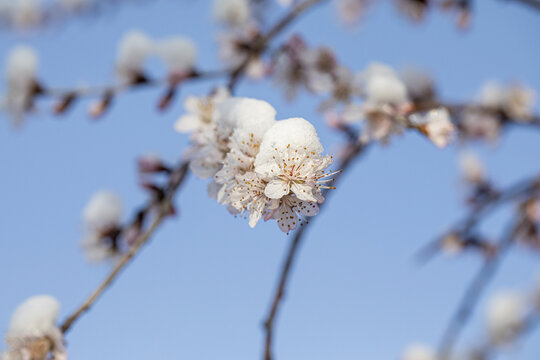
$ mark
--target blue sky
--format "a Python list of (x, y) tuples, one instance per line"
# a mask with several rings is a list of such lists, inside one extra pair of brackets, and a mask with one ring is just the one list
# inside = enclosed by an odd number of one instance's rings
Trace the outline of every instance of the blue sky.
[[(375, 146), (345, 177), (312, 227), (301, 251), (277, 326), (276, 354), (280, 360), (359, 359), (395, 359), (408, 343), (421, 341), (435, 346), (465, 287), (481, 262), (478, 257), (438, 258), (423, 268), (411, 261), (416, 249), (447, 228), (464, 213), (455, 146), (441, 151), (416, 134), (406, 134), (385, 147)], [(181, 216), (166, 222), (149, 245), (91, 311), (79, 321), (66, 338), (72, 359), (253, 359), (262, 356), (262, 324), (276, 280), (277, 272), (290, 237), (282, 234), (274, 223), (262, 223), (252, 230), (244, 220), (230, 216), (225, 208), (206, 196), (206, 182), (191, 176), (176, 200)], [(135, 160), (138, 155), (153, 151), (172, 161), (180, 156), (188, 140), (172, 130), (172, 124), (182, 112), (182, 99), (178, 99), (167, 113), (160, 114), (154, 109), (161, 90), (136, 91), (118, 98), (110, 112), (100, 121), (90, 121), (85, 112), (87, 102), (81, 100), (67, 116), (55, 119), (44, 112), (30, 118), (21, 131), (13, 131), (5, 115), (0, 123), (0, 162), (3, 166), (0, 193), (0, 331), (6, 331), (12, 310), (22, 301), (33, 294), (48, 293), (62, 302), (62, 317), (72, 311), (104, 277), (110, 267), (87, 264), (78, 245), (82, 236), (81, 209), (94, 191), (104, 188), (120, 193), (129, 212), (147, 198), (137, 184)], [(465, 32), (456, 29), (450, 16), (434, 12), (423, 24), (413, 24), (399, 15), (389, 3), (373, 7), (362, 23), (351, 30), (340, 25), (331, 6), (321, 6), (295, 24), (289, 33), (301, 32), (312, 45), (332, 45), (345, 65), (358, 70), (375, 60), (397, 67), (413, 64), (427, 68), (437, 80), (442, 98), (455, 101), (471, 99), (486, 80), (521, 81), (540, 90), (539, 13), (502, 1), (476, 1), (472, 28)], [(79, 21), (27, 35), (0, 32), (0, 50), (3, 58), (11, 46), (24, 42), (36, 47), (41, 57), (41, 77), (46, 84), (61, 86), (110, 82), (117, 43), (125, 31), (138, 28), (156, 37), (178, 34), (189, 35), (198, 43), (201, 69), (218, 68), (214, 38), (217, 28), (209, 23), (209, 1), (160, 1), (138, 6), (125, 6), (109, 16)], [(497, 184), (507, 184), (539, 171), (540, 134), (537, 130), (511, 129), (496, 146), (477, 146)], [(237, 95), (257, 97), (273, 103), (279, 118), (302, 116), (315, 124), (328, 153), (336, 151), (340, 137), (328, 130), (316, 110), (318, 99), (303, 94), (293, 103), (284, 101), (281, 91), (268, 82), (254, 83), (243, 81)], [(499, 289), (527, 290), (540, 281), (538, 258), (518, 247), (506, 261), (487, 295)], [(501, 359), (535, 360), (540, 356), (538, 332), (520, 345), (505, 352)], [(483, 335), (481, 308), (463, 337), (463, 344), (471, 343)], [(484, 229), (494, 237), (504, 225), (507, 214), (503, 211), (490, 218)], [(185, 86), (180, 95), (205, 94), (213, 83), (207, 82)], [(154, 63), (151, 69), (157, 74), (161, 69)]]

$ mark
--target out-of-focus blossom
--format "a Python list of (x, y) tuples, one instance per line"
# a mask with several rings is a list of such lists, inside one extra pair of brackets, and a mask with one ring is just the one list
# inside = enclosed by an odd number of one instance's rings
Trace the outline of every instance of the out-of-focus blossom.
[(437, 358), (435, 352), (431, 348), (426, 345), (422, 344), (413, 344), (406, 348), (403, 353), (401, 360), (436, 360)]
[(411, 116), (411, 123), (423, 133), (437, 146), (441, 148), (446, 147), (456, 134), (456, 129), (451, 120), (448, 110), (444, 108), (439, 108), (428, 111), (425, 115), (420, 115), (416, 114)]
[(123, 36), (118, 47), (116, 62), (116, 69), (118, 74), (122, 80), (128, 83), (132, 83), (138, 81), (143, 75), (143, 67), (145, 62), (152, 52), (153, 48), (153, 41), (149, 36), (142, 32), (137, 30), (131, 30)]
[(249, 0), (214, 0), (213, 5), (213, 16), (215, 20), (232, 27), (236, 26), (240, 26), (246, 24), (250, 19), (251, 12), (250, 7)]
[(464, 110), (460, 126), (461, 128), (460, 135), (468, 139), (472, 139), (485, 140), (490, 142), (494, 142), (499, 138), (501, 123), (497, 116), (490, 112), (488, 112), (472, 107), (471, 107)]
[(120, 222), (123, 215), (123, 208), (122, 201), (116, 193), (106, 190), (101, 190), (93, 195), (89, 202), (83, 210), (83, 216), (86, 234), (82, 242), (82, 246), (89, 260), (95, 262), (101, 261), (113, 257), (119, 253), (119, 249), (117, 239), (120, 234)]
[(39, 295), (31, 297), (22, 303), (15, 311), (12, 315), (10, 324), (6, 338), (8, 348), (1, 356), (1, 360), (20, 360), (33, 359), (38, 360), (47, 359), (51, 357), (57, 360), (64, 360), (68, 358), (64, 347), (62, 333), (56, 324), (57, 319), (60, 306), (59, 302), (53, 297), (45, 295)]
[(520, 293), (512, 292), (501, 292), (492, 297), (488, 303), (486, 317), (487, 326), (491, 341), (496, 344), (502, 344), (507, 343), (512, 340), (523, 325), (525, 314), (525, 302)]
[(7, 85), (7, 90), (2, 102), (3, 107), (9, 112), (15, 125), (19, 125), (23, 119), (23, 115), (32, 108), (34, 96), (38, 93), (40, 87), (37, 81), (38, 59), (37, 55), (33, 49), (27, 46), (17, 46), (11, 50), (8, 55), (5, 67), (5, 74)]
[(481, 91), (479, 99), (482, 106), (492, 110), (501, 112), (513, 121), (522, 122), (529, 122), (533, 114), (533, 108), (536, 102), (537, 96), (536, 92), (532, 89), (520, 84), (514, 84), (506, 87), (494, 81), (490, 81), (484, 85)]
[(469, 151), (464, 151), (460, 153), (459, 162), (460, 168), (465, 180), (470, 183), (475, 184), (482, 184), (485, 180), (485, 170), (483, 165), (479, 158), (473, 153)]
[(194, 43), (189, 38), (180, 36), (173, 37), (157, 41), (154, 46), (156, 54), (163, 60), (167, 67), (170, 74), (179, 78), (188, 75), (193, 69), (195, 65), (197, 56), (197, 50)]

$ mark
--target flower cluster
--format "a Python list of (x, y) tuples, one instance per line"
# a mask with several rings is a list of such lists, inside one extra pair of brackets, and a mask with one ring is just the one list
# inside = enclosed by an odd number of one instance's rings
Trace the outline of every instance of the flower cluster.
[(504, 86), (494, 81), (490, 81), (485, 84), (479, 93), (477, 104), (467, 107), (464, 111), (462, 124), (461, 124), (463, 136), (468, 139), (478, 139), (493, 142), (498, 139), (501, 127), (505, 122), (529, 123), (533, 118), (533, 112), (537, 99), (537, 93), (532, 89), (520, 84), (515, 84), (508, 86)]
[(324, 201), (323, 189), (331, 188), (328, 183), (332, 174), (325, 171), (333, 161), (331, 156), (322, 155), (323, 150), (314, 127), (307, 121), (301, 118), (294, 118), (276, 121), (276, 111), (271, 105), (264, 101), (249, 98), (226, 98), (221, 90), (210, 96), (197, 99), (192, 97), (187, 99), (186, 106), (190, 112), (179, 119), (174, 128), (181, 132), (192, 132), (191, 139), (193, 144), (188, 153), (190, 160), (190, 167), (196, 176), (203, 178), (212, 178), (209, 188), (209, 194), (225, 205), (232, 214), (243, 214), (249, 217), (249, 226), (254, 227), (260, 219), (276, 219), (280, 229), (287, 233), (295, 229), (305, 217), (314, 216), (318, 211), (318, 205)]
[(8, 345), (8, 349), (0, 356), (0, 360), (42, 360), (52, 358), (56, 360), (64, 360), (68, 358), (64, 347), (62, 333), (56, 324), (57, 319), (60, 306), (59, 302), (53, 297), (44, 295), (38, 295), (30, 298), (25, 301), (16, 309), (12, 315), (8, 332), (6, 336), (6, 341)]
[(512, 340), (520, 330), (523, 325), (523, 322), (526, 316), (526, 301), (520, 293), (506, 291), (495, 294), (490, 300), (487, 306), (486, 317), (486, 323), (490, 341), (495, 344), (503, 344)]
[(116, 69), (119, 76), (125, 83), (132, 84), (147, 81), (143, 68), (146, 61), (151, 55), (155, 55), (163, 61), (167, 68), (171, 82), (178, 82), (193, 73), (197, 55), (197, 51), (193, 42), (188, 38), (181, 36), (175, 36), (168, 38), (156, 40), (138, 30), (132, 30), (124, 35), (118, 46), (116, 64)]

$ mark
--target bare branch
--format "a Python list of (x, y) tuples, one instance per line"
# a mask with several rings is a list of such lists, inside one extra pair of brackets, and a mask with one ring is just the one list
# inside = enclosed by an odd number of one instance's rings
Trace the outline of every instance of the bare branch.
[(150, 239), (152, 235), (157, 229), (170, 212), (172, 200), (178, 189), (185, 179), (188, 172), (188, 162), (183, 162), (178, 168), (171, 173), (169, 185), (164, 198), (159, 204), (158, 211), (152, 223), (146, 231), (141, 235), (138, 238), (131, 248), (121, 257), (107, 277), (92, 293), (73, 314), (68, 317), (61, 326), (62, 333), (66, 333), (69, 330), (77, 319), (90, 309), (90, 308), (111, 285), (121, 272), (141, 249)]
[(508, 252), (513, 242), (515, 236), (522, 225), (521, 221), (516, 221), (511, 224), (497, 245), (497, 251), (492, 257), (488, 257), (465, 292), (463, 297), (443, 334), (438, 350), (440, 359), (447, 360), (451, 358), (453, 347), (459, 336), (462, 330), (467, 323), (477, 304), (481, 297), (483, 292), (495, 275), (504, 257)]
[[(298, 254), (298, 250), (308, 226), (313, 223), (313, 219), (310, 222), (306, 223), (297, 230), (291, 242), (284, 262), (281, 268), (278, 285), (272, 298), (271, 307), (264, 323), (265, 335), (265, 341), (264, 360), (272, 360), (272, 349), (274, 330), (274, 326), (279, 309), (283, 299), (289, 278), (291, 273), (291, 269)], [(339, 164), (338, 166), (342, 171), (335, 176), (334, 183), (338, 181), (346, 169), (350, 167), (364, 152), (368, 145), (360, 142), (350, 142), (346, 151), (346, 155)], [(326, 201), (320, 207), (328, 202), (328, 196), (331, 192), (325, 191)]]

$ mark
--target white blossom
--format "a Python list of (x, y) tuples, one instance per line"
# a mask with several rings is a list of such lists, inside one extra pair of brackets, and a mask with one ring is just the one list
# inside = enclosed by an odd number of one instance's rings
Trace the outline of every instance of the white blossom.
[(121, 220), (123, 213), (123, 207), (121, 198), (114, 192), (106, 190), (101, 190), (94, 194), (83, 210), (83, 218), (87, 226), (94, 229), (106, 229), (117, 225)]
[(14, 48), (8, 54), (5, 66), (5, 74), (7, 85), (7, 90), (3, 100), (5, 109), (12, 115), (13, 123), (18, 126), (22, 120), (23, 114), (31, 108), (34, 94), (38, 85), (37, 81), (38, 59), (36, 52), (30, 47), (21, 45)]
[(153, 40), (146, 34), (138, 30), (131, 30), (123, 36), (119, 44), (117, 52), (116, 65), (116, 69), (119, 75), (124, 81), (129, 82), (133, 81), (142, 74), (144, 64), (148, 57), (153, 52)]
[(213, 5), (213, 16), (215, 20), (227, 25), (232, 26), (236, 26), (244, 24), (250, 20), (250, 9), (249, 0), (214, 0)]
[(227, 88), (219, 87), (209, 96), (198, 97), (192, 96), (187, 97), (184, 103), (184, 107), (187, 111), (187, 114), (182, 115), (174, 124), (174, 129), (181, 133), (186, 133), (215, 128), (214, 118), (214, 114), (218, 106), (230, 96)]
[(55, 298), (45, 295), (38, 295), (30, 298), (25, 301), (16, 309), (12, 315), (6, 339), (9, 348), (2, 356), (2, 360), (46, 359), (49, 353), (57, 360), (63, 360), (67, 359), (63, 343), (63, 338), (62, 333), (56, 324), (60, 306), (59, 302)]
[(525, 302), (521, 295), (521, 294), (513, 292), (501, 292), (492, 297), (489, 302), (487, 308), (486, 320), (490, 338), (493, 343), (500, 344), (506, 343), (512, 340), (523, 324), (525, 313)]
[(406, 348), (402, 355), (401, 360), (436, 360), (437, 358), (434, 351), (429, 347), (423, 344), (412, 344)]
[(401, 12), (412, 20), (417, 21), (422, 20), (424, 16), (428, 6), (428, 2), (421, 1), (415, 0), (396, 0), (397, 7)]
[(154, 49), (156, 53), (165, 63), (170, 73), (180, 75), (186, 75), (194, 68), (197, 56), (197, 50), (194, 43), (188, 38), (181, 36), (176, 36), (166, 39), (157, 41), (154, 46)]
[(439, 108), (428, 111), (424, 116), (416, 114), (411, 117), (411, 122), (416, 126), (438, 147), (442, 148), (448, 145), (455, 135), (456, 129), (451, 120), (448, 110), (444, 108)]
[(407, 102), (407, 90), (405, 85), (394, 70), (387, 65), (376, 63), (372, 63), (361, 73), (357, 75), (356, 80), (361, 92), (366, 97), (366, 102), (379, 105), (384, 104), (391, 104), (398, 105)]
[(485, 178), (485, 170), (479, 158), (473, 153), (469, 151), (464, 151), (460, 153), (459, 160), (459, 164), (465, 180), (470, 183), (474, 183), (478, 184), (483, 182)]

